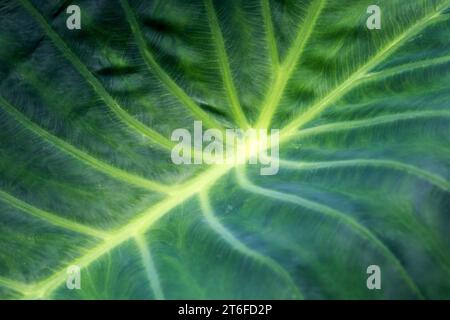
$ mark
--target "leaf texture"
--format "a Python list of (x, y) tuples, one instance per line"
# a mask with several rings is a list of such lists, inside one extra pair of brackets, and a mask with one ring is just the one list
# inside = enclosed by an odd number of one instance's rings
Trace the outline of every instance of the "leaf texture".
[[(12, 299), (450, 299), (450, 138), (450, 0), (378, 0), (382, 13), (382, 30), (366, 29), (368, 1), (306, 0), (291, 1), (251, 0), (78, 1), (82, 14), (82, 30), (67, 30), (66, 1), (0, 0), (0, 298)], [(280, 129), (280, 173), (263, 177), (256, 165), (174, 165), (171, 160), (171, 133), (178, 128), (192, 129), (196, 119), (208, 128)], [(382, 290), (367, 290), (368, 265), (379, 265), (382, 271)], [(67, 266), (81, 267), (81, 290), (66, 288)]]

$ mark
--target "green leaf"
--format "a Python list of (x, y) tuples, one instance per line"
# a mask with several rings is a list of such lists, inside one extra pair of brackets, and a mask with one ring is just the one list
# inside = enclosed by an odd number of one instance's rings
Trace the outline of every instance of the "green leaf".
[[(376, 1), (382, 12), (382, 29), (366, 29), (367, 8), (373, 1), (301, 0), (296, 1), (240, 0), (80, 1), (82, 30), (67, 30), (66, 1), (0, 1), (0, 298), (9, 299), (360, 299), (450, 299), (450, 219), (447, 211), (450, 206), (450, 97), (449, 0)], [(280, 169), (277, 175), (261, 176), (258, 165), (175, 165), (171, 160), (171, 133), (178, 128), (192, 130), (195, 119), (210, 129), (246, 128), (281, 129)], [(381, 266), (381, 290), (369, 290), (366, 285), (369, 265)], [(70, 290), (66, 285), (68, 266), (81, 267), (81, 289)]]

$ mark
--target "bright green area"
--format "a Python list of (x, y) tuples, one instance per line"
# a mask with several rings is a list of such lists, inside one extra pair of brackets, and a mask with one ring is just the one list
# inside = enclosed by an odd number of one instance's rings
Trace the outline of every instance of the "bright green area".
[[(65, 1), (5, 1), (0, 8), (0, 298), (57, 299), (450, 299), (450, 216), (450, 71), (450, 27), (449, 0), (377, 1), (382, 11), (382, 30), (368, 30), (365, 25), (369, 1), (306, 0), (292, 1), (243, 0), (103, 1), (78, 1), (82, 11), (82, 30), (66, 29)], [(201, 120), (206, 128), (250, 128), (281, 129), (280, 172), (273, 176), (260, 176), (259, 165), (176, 166), (170, 160), (171, 132), (179, 127), (192, 130), (194, 120)], [(366, 266), (379, 265), (382, 271), (382, 290), (366, 289)], [(69, 264), (81, 267), (81, 290), (69, 290), (65, 286)]]

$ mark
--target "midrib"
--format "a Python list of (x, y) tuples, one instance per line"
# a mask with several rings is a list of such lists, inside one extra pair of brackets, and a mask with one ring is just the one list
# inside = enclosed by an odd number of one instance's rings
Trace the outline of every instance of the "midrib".
[[(113, 232), (99, 245), (90, 250), (84, 255), (70, 263), (80, 267), (80, 268), (88, 266), (100, 257), (105, 253), (110, 251), (125, 241), (142, 234), (156, 222), (171, 210), (191, 197), (203, 190), (207, 190), (219, 179), (232, 169), (235, 165), (223, 165), (221, 166), (213, 166), (205, 173), (187, 183), (182, 187), (178, 189), (176, 195), (172, 195), (147, 210), (138, 218), (132, 220), (126, 225), (115, 232)], [(442, 8), (432, 15), (424, 18), (393, 41), (360, 69), (323, 99), (307, 113), (289, 124), (282, 131), (281, 143), (288, 142), (292, 137), (292, 131), (296, 130), (319, 113), (333, 100), (341, 96), (353, 87), (354, 82), (362, 77), (372, 68), (391, 54), (391, 51), (401, 44), (413, 34), (427, 25), (429, 21), (442, 13)], [(22, 291), (27, 299), (34, 298), (44, 298), (66, 280), (66, 269), (62, 269), (43, 281), (31, 286), (26, 286), (27, 289)], [(153, 136), (154, 139), (162, 145), (166, 144), (164, 140), (159, 140), (160, 136)], [(268, 98), (270, 99), (278, 100), (277, 96)], [(284, 79), (279, 79), (281, 85)]]
[[(144, 212), (139, 217), (132, 220), (126, 225), (115, 232), (110, 233), (101, 244), (88, 251), (85, 255), (71, 262), (70, 265), (76, 265), (82, 268), (88, 266), (104, 254), (110, 251), (125, 241), (145, 233), (152, 225), (178, 205), (203, 190), (207, 190), (219, 179), (234, 167), (233, 165), (222, 165), (224, 166), (210, 168), (206, 172), (180, 188), (176, 195), (170, 196)], [(48, 278), (34, 285), (30, 286), (27, 292), (23, 292), (26, 299), (46, 298), (48, 294), (57, 288), (67, 277), (66, 269), (64, 268)]]

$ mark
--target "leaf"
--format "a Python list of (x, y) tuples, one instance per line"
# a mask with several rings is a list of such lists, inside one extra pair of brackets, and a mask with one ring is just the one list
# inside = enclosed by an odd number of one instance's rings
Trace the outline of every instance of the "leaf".
[[(0, 297), (14, 299), (268, 299), (445, 299), (450, 297), (450, 220), (448, 215), (450, 184), (450, 103), (449, 0), (377, 1), (382, 11), (382, 30), (368, 30), (365, 26), (369, 1), (270, 1), (266, 0), (200, 1), (78, 1), (82, 14), (82, 30), (67, 30), (66, 1), (1, 1), (0, 6)], [(256, 165), (173, 165), (170, 156), (172, 131), (178, 128), (192, 130), (195, 119), (208, 128), (281, 129), (280, 170), (276, 176), (262, 176)], [(382, 290), (368, 290), (366, 269), (371, 265), (381, 266)], [(66, 288), (67, 268), (73, 264), (81, 267), (81, 290)]]

